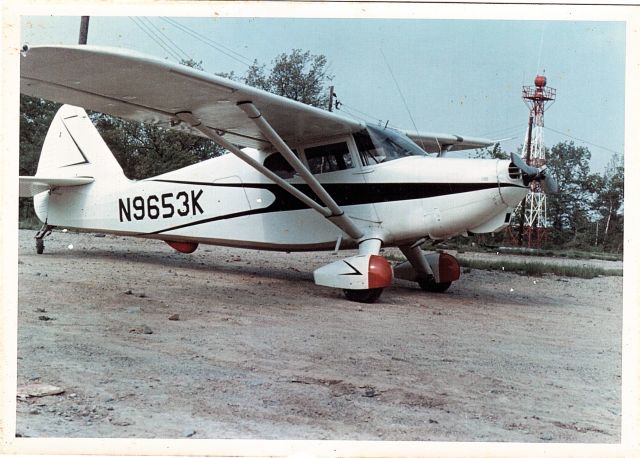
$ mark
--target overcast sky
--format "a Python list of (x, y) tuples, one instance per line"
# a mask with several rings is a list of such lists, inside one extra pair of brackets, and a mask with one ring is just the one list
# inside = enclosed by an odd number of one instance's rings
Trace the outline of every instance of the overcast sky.
[[(549, 147), (561, 141), (572, 140), (592, 152), (592, 171), (602, 171), (614, 152), (624, 152), (624, 130), (625, 24), (621, 22), (588, 22), (501, 20), (343, 19), (100, 17), (91, 16), (87, 43), (133, 49), (173, 61), (185, 56), (202, 62), (206, 71), (212, 73), (233, 71), (242, 75), (253, 60), (269, 64), (276, 55), (296, 48), (326, 55), (336, 92), (345, 112), (371, 122), (381, 120), (397, 127), (413, 129), (412, 116), (418, 130), (495, 138), (515, 137), (501, 143), (506, 151), (516, 151), (523, 141), (528, 119), (528, 110), (521, 98), (522, 85), (531, 85), (536, 74), (545, 72), (549, 86), (557, 89), (557, 101), (548, 109), (545, 119), (545, 144)], [(75, 44), (78, 40), (80, 17), (27, 16), (22, 18), (22, 40), (29, 44)]]

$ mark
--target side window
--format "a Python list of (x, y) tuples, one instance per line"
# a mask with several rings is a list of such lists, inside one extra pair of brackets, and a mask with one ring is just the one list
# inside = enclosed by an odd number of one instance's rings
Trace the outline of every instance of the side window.
[(363, 165), (373, 165), (379, 163), (379, 153), (376, 147), (373, 143), (370, 136), (366, 132), (358, 132), (353, 135), (356, 144), (362, 161)]
[(345, 142), (339, 142), (330, 144), (305, 148), (305, 154), (310, 170), (313, 174), (325, 173), (334, 171), (343, 170), (354, 167), (347, 143)]
[(270, 155), (265, 159), (264, 164), (265, 167), (273, 172), (280, 177), (284, 179), (288, 179), (293, 177), (295, 172), (291, 165), (290, 165), (280, 153), (276, 152), (276, 153)]

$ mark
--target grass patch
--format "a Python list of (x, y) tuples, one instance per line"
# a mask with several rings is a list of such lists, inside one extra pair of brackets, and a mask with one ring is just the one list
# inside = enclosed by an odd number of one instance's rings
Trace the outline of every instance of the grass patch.
[[(592, 259), (610, 261), (623, 261), (623, 254), (594, 251), (587, 251), (572, 249), (538, 249), (515, 247), (497, 247), (499, 248), (494, 248), (490, 251), (499, 251), (505, 253), (515, 254), (527, 256), (539, 256), (574, 259)], [(481, 252), (488, 250), (468, 250)]]
[(458, 261), (462, 267), (484, 270), (494, 270), (514, 272), (524, 275), (535, 276), (541, 276), (545, 274), (552, 274), (560, 276), (573, 277), (589, 279), (601, 276), (623, 276), (623, 269), (606, 269), (601, 267), (562, 265), (531, 261), (487, 260), (469, 259), (459, 256)]

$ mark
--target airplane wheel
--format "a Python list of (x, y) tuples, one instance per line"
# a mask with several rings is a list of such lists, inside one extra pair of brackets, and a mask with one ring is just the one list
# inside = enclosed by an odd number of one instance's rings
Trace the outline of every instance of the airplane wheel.
[(42, 239), (36, 239), (36, 250), (37, 254), (43, 254), (44, 250), (44, 243)]
[(432, 279), (419, 279), (417, 282), (423, 290), (430, 292), (434, 292), (439, 293), (445, 292), (450, 286), (452, 282), (447, 282), (437, 283)]
[(376, 288), (372, 289), (357, 290), (345, 289), (344, 292), (347, 299), (351, 301), (365, 303), (373, 303), (377, 301), (382, 293), (384, 288)]

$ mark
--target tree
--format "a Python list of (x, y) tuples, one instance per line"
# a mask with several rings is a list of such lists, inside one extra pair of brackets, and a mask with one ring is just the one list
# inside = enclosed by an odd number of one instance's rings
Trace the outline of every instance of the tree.
[(476, 149), (472, 155), (470, 152), (470, 157), (476, 159), (484, 159), (484, 158), (505, 160), (510, 158), (510, 154), (503, 150), (502, 149), (500, 143), (495, 143), (493, 146), (480, 149)]
[(271, 92), (317, 107), (326, 107), (328, 103), (328, 89), (324, 87), (325, 82), (332, 80), (333, 76), (329, 75), (326, 69), (327, 61), (325, 55), (311, 55), (309, 51), (303, 52), (299, 49), (295, 49), (288, 55), (283, 53), (276, 57), (268, 80)]
[(588, 230), (589, 214), (595, 182), (594, 176), (590, 175), (589, 164), (591, 153), (587, 148), (576, 146), (572, 141), (557, 144), (551, 148), (551, 152), (547, 156), (547, 165), (558, 182), (558, 193), (548, 196), (547, 202), (548, 215), (553, 227), (552, 236), (554, 244), (561, 244), (570, 242), (576, 246), (587, 241), (580, 237)]
[(327, 58), (323, 55), (312, 55), (309, 51), (303, 52), (299, 49), (293, 49), (290, 54), (282, 53), (273, 60), (271, 69), (267, 70), (266, 65), (260, 64), (255, 60), (243, 76), (239, 77), (232, 72), (228, 73), (219, 73), (217, 75), (230, 79), (310, 105), (321, 108), (327, 108), (329, 99), (329, 83), (334, 77), (327, 72)]
[(596, 223), (599, 229), (595, 242), (596, 245), (600, 244), (604, 249), (608, 249), (614, 251), (620, 251), (623, 243), (623, 217), (622, 210), (624, 203), (624, 167), (623, 158), (617, 154), (614, 154), (607, 166), (602, 176), (598, 176), (595, 188), (596, 195), (593, 204), (593, 209), (596, 213)]
[(54, 117), (56, 112), (60, 106), (60, 104), (38, 98), (27, 96), (21, 93), (20, 98), (20, 118), (19, 155), (20, 175), (35, 175), (40, 153), (47, 132), (50, 124)]

